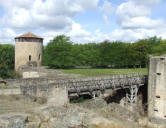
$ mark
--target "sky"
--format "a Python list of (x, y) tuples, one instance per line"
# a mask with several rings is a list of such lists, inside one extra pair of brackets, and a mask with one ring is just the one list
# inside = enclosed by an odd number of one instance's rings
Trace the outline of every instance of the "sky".
[(71, 41), (82, 44), (90, 42), (100, 42), (105, 40), (116, 41), (133, 42), (137, 40), (155, 36), (161, 37), (162, 39), (166, 39), (166, 0), (0, 0), (0, 43), (9, 43), (14, 44), (14, 37), (18, 36), (27, 32), (31, 32), (44, 38), (44, 46), (52, 39), (58, 35), (63, 34), (70, 37)]

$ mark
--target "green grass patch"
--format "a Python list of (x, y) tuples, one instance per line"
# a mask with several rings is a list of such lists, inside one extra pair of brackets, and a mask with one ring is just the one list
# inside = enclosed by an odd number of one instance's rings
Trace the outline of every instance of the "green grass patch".
[(78, 98), (72, 100), (69, 102), (74, 104), (75, 103), (82, 103), (86, 101), (91, 100), (83, 97), (78, 97)]
[(0, 84), (0, 89), (3, 89), (1, 88), (5, 89), (9, 89), (14, 88), (12, 89), (19, 88), (19, 86), (14, 86), (4, 85)]
[(97, 76), (110, 76), (115, 75), (126, 74), (139, 73), (145, 75), (147, 74), (147, 68), (135, 68), (133, 69), (129, 68), (127, 69), (62, 69), (60, 70), (64, 73), (71, 74), (75, 74), (85, 76), (92, 76), (90, 77)]

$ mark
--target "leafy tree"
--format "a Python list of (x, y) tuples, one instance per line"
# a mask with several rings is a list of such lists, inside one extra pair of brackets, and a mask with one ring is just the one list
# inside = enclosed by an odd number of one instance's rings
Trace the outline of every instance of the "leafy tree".
[(166, 41), (164, 40), (159, 44), (157, 45), (152, 48), (152, 54), (155, 55), (159, 55), (166, 54)]
[(69, 37), (63, 35), (59, 35), (61, 36), (58, 36), (48, 43), (48, 44), (44, 49), (44, 63), (50, 67), (55, 68), (66, 68), (78, 66), (83, 66), (104, 67), (117, 67), (121, 68), (127, 67), (125, 68), (136, 67), (146, 67), (148, 63), (148, 58), (150, 54), (154, 55), (158, 55), (165, 54), (166, 48), (166, 41), (163, 41), (161, 38), (153, 37), (146, 39), (142, 39), (132, 43), (118, 42), (120, 41), (112, 42), (106, 40), (100, 43), (90, 42), (92, 43), (82, 44), (74, 44), (71, 42)]
[(13, 78), (15, 76), (14, 69), (14, 46), (9, 44), (4, 44), (2, 45), (1, 43), (0, 48), (0, 77), (5, 78)]
[(72, 47), (72, 42), (71, 42), (69, 37), (63, 35), (59, 35), (61, 36), (58, 36), (48, 43), (48, 44), (45, 48), (44, 55), (45, 53), (44, 58), (45, 56), (44, 61), (49, 66), (53, 68), (62, 68), (60, 67), (65, 68), (72, 67), (73, 65), (73, 59), (71, 55)]

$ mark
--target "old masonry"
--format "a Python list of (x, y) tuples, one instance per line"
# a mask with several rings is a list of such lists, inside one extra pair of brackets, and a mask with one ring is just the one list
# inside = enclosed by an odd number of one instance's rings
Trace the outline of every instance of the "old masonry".
[[(38, 98), (51, 97), (47, 101), (54, 102), (65, 103), (68, 101), (68, 97), (73, 94), (80, 95), (80, 94), (89, 93), (94, 96), (95, 95), (99, 95), (105, 91), (103, 90), (110, 89), (117, 89), (119, 88), (130, 89), (130, 93), (131, 92), (134, 88), (136, 93), (132, 93), (133, 94), (131, 99), (130, 97), (129, 101), (135, 101), (136, 99), (135, 97), (137, 94), (137, 88), (148, 82), (148, 117), (150, 121), (157, 122), (166, 122), (166, 54), (161, 56), (151, 56), (149, 59), (149, 71), (148, 76), (132, 75), (125, 76), (123, 75), (119, 76), (102, 78), (84, 79), (80, 79), (60, 81), (49, 81), (48, 79), (44, 80), (43, 78), (32, 78), (22, 79), (21, 91), (24, 95), (28, 95), (30, 97)], [(20, 67), (27, 66), (37, 66), (37, 67), (42, 65), (42, 56), (43, 42), (43, 38), (40, 37), (32, 33), (27, 33), (22, 35), (15, 38), (16, 45), (15, 46), (15, 70), (18, 71)]]

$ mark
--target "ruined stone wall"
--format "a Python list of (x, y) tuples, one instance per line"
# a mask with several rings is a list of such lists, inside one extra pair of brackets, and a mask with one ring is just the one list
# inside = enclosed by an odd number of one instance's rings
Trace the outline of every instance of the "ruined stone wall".
[(21, 83), (23, 84), (20, 86), (22, 94), (26, 97), (32, 100), (36, 101), (40, 103), (46, 103), (54, 105), (63, 105), (67, 103), (68, 101), (68, 96), (66, 91), (66, 87), (62, 84), (60, 84), (58, 85), (56, 80), (52, 80), (40, 78), (32, 78), (28, 79), (22, 79)]

